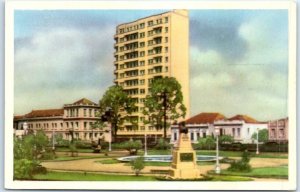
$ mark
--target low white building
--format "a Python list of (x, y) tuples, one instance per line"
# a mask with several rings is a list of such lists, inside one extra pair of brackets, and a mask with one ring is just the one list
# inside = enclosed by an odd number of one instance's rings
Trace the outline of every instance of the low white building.
[(220, 133), (220, 135), (229, 135), (233, 137), (235, 142), (248, 143), (252, 143), (257, 142), (251, 138), (253, 134), (253, 133), (257, 133), (259, 130), (266, 129), (268, 128), (268, 124), (263, 122), (259, 122), (256, 120), (248, 116), (244, 115), (237, 115), (231, 118), (222, 120), (218, 120), (214, 122), (214, 127), (215, 129), (219, 129)]
[[(248, 143), (253, 143), (256, 141), (251, 138), (253, 134), (259, 130), (268, 128), (268, 123), (264, 122), (260, 122), (248, 116), (244, 115), (237, 115), (233, 117), (228, 119), (223, 115), (219, 113), (201, 113), (187, 120), (186, 121), (186, 127), (188, 130), (189, 136), (192, 143), (197, 143), (199, 139), (208, 135), (215, 135), (215, 130), (219, 129), (220, 136), (224, 135), (228, 135), (233, 136), (235, 142)], [(171, 143), (176, 144), (179, 136), (179, 132), (178, 125), (172, 125), (171, 130)]]

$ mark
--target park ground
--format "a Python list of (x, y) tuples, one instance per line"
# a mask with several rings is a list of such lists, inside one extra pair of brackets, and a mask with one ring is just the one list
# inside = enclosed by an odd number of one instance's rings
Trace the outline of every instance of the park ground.
[[(48, 169), (48, 173), (44, 175), (35, 175), (34, 180), (62, 180), (105, 181), (154, 181), (167, 172), (170, 166), (170, 163), (158, 162), (149, 162), (145, 163), (145, 167), (141, 172), (141, 176), (135, 176), (129, 163), (118, 162), (117, 158), (129, 155), (126, 151), (112, 151), (107, 154), (103, 153), (94, 153), (88, 150), (79, 152), (75, 157), (71, 157), (69, 152), (61, 149), (56, 152), (56, 159), (44, 161), (40, 164)], [(212, 180), (219, 181), (287, 181), (288, 177), (288, 157), (287, 153), (262, 153), (258, 155), (252, 153), (250, 163), (253, 171), (246, 173), (237, 173), (225, 170), (231, 165), (226, 161), (221, 161), (221, 175), (215, 175), (213, 171), (215, 166), (215, 162), (198, 162), (198, 167), (201, 173), (201, 174), (211, 176)], [(241, 152), (227, 151), (221, 151), (220, 154), (228, 160), (236, 160), (241, 158)], [(170, 151), (158, 150), (150, 150), (147, 154), (170, 154)], [(197, 155), (214, 155), (215, 151), (197, 151)], [(141, 150), (140, 155), (144, 154)]]

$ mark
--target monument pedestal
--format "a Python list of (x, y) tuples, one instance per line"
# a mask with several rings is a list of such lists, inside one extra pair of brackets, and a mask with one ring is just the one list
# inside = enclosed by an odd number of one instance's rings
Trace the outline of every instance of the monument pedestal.
[(172, 178), (177, 179), (191, 179), (200, 178), (200, 172), (197, 165), (197, 158), (196, 153), (193, 149), (191, 143), (187, 134), (180, 134), (179, 143), (178, 147), (177, 148), (173, 150), (173, 158), (171, 166), (170, 175)]

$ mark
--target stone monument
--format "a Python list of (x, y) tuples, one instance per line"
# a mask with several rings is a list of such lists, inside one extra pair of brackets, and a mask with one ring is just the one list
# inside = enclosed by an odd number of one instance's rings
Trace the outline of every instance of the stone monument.
[(184, 124), (185, 123), (180, 123), (179, 126), (179, 131), (180, 133), (179, 138), (178, 145), (173, 151), (173, 158), (171, 166), (170, 175), (171, 178), (176, 179), (191, 179), (200, 178), (200, 172), (197, 165), (197, 158), (195, 150), (192, 147), (191, 142), (188, 136), (188, 131)]

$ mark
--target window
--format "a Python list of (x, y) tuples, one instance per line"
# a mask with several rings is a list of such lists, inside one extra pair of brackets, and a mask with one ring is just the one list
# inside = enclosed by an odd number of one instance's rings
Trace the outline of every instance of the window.
[(168, 67), (165, 67), (165, 72), (168, 72)]
[(145, 94), (145, 89), (140, 89), (140, 94)]
[(168, 27), (165, 27), (165, 33), (168, 33)]
[(76, 123), (76, 128), (80, 127), (79, 126), (79, 123), (77, 121)]
[(174, 132), (174, 139), (176, 142), (177, 138), (177, 132)]
[(144, 47), (145, 46), (145, 42), (140, 42), (140, 47)]
[(168, 23), (168, 17), (165, 17), (165, 23)]
[(250, 132), (250, 128), (247, 128), (247, 133), (249, 136)]
[(143, 51), (141, 52), (140, 53), (141, 58), (142, 57), (145, 56), (145, 52)]
[(167, 64), (168, 60), (168, 57), (165, 57), (165, 61)]
[(143, 33), (140, 33), (140, 38), (144, 38), (145, 36), (145, 32), (141, 32)]
[(239, 138), (240, 136), (240, 128), (237, 128), (237, 134)]
[(67, 121), (66, 124), (67, 128), (69, 128), (69, 123)]
[(140, 61), (140, 66), (144, 66), (145, 65), (145, 61)]
[(86, 117), (86, 109), (84, 109), (84, 117)]
[(87, 127), (87, 122), (84, 122), (84, 129), (88, 128)]
[(140, 81), (140, 85), (144, 85), (145, 84), (145, 80), (143, 79), (141, 80)]
[(168, 37), (165, 37), (165, 42), (168, 43)]
[(92, 109), (89, 109), (89, 117), (92, 117)]
[(190, 133), (191, 139), (192, 140), (194, 140), (194, 136), (193, 132)]
[(148, 26), (152, 26), (153, 25), (153, 21), (148, 21)]
[(235, 136), (235, 128), (232, 128), (232, 134), (234, 138)]
[(145, 23), (141, 23), (139, 26), (141, 29), (145, 27)]
[(140, 70), (140, 75), (144, 75), (145, 74), (145, 70)]
[(63, 123), (61, 123), (61, 128), (63, 128)]
[(168, 53), (168, 47), (165, 47), (165, 52)]

